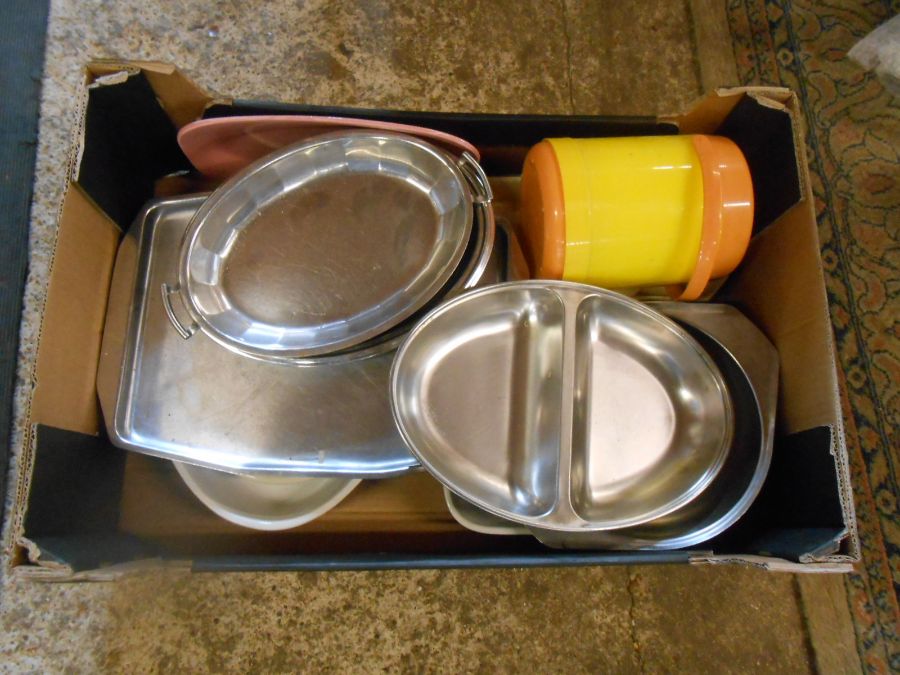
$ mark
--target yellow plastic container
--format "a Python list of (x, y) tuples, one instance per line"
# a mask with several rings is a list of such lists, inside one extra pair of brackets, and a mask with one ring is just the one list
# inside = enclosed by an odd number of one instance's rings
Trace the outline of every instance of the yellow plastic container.
[(750, 239), (753, 216), (753, 195), (749, 169), (739, 148), (730, 140), (717, 136), (686, 135), (674, 136), (583, 139), (548, 139), (535, 146), (528, 154), (522, 176), (522, 242), (533, 276), (584, 282), (608, 288), (627, 288), (668, 285), (672, 296), (687, 300), (699, 298), (710, 279), (729, 274), (741, 261)]

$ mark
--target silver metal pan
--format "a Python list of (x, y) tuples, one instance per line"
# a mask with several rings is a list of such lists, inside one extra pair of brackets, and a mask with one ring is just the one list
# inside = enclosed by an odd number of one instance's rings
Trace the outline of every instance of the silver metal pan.
[[(475, 203), (473, 226), (469, 244), (456, 271), (432, 300), (411, 316), (396, 326), (358, 345), (321, 355), (291, 358), (274, 355), (241, 353), (258, 360), (292, 366), (313, 366), (330, 365), (371, 358), (396, 350), (413, 326), (426, 314), (440, 303), (481, 285), (487, 271), (496, 236), (496, 227), (490, 203)], [(169, 300), (171, 286), (165, 282), (162, 286), (163, 301), (173, 323), (181, 325)]]
[(158, 291), (163, 281), (170, 278), (178, 257), (179, 244), (190, 220), (206, 196), (160, 200), (149, 204), (123, 239), (113, 275), (98, 376), (98, 393), (110, 439), (118, 446), (159, 457), (235, 473), (379, 478), (403, 473), (418, 466), (403, 443), (392, 420), (388, 395), (389, 370), (394, 354), (390, 352), (369, 358), (306, 368), (290, 368), (253, 359), (222, 348), (202, 331), (186, 342), (170, 326)]

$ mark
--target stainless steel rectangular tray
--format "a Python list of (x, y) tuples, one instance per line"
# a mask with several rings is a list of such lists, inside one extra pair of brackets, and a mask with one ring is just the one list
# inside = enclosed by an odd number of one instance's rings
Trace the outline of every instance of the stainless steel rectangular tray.
[(115, 445), (151, 455), (239, 473), (297, 473), (309, 475), (339, 475), (375, 478), (401, 474), (418, 466), (399, 437), (390, 412), (388, 380), (394, 352), (348, 363), (295, 367), (253, 360), (223, 348), (201, 333), (186, 341), (170, 326), (159, 291), (163, 283), (174, 281), (180, 242), (190, 219), (206, 198), (202, 196), (155, 201), (146, 207), (122, 241), (114, 272), (98, 377), (98, 392), (109, 436)]

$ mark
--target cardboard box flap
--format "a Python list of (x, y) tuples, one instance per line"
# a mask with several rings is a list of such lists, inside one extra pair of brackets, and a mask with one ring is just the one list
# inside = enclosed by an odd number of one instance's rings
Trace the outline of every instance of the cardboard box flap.
[(149, 82), (161, 105), (175, 126), (179, 128), (201, 116), (204, 110), (212, 100), (211, 96), (171, 64), (151, 61), (136, 61), (124, 62), (116, 60), (97, 60), (87, 65), (89, 81), (94, 82), (98, 78), (117, 73), (123, 73), (130, 76), (142, 72)]
[[(290, 532), (256, 533), (228, 524), (206, 510), (185, 488), (169, 462), (133, 454), (111, 447), (105, 438), (39, 427), (35, 449), (40, 462), (34, 477), (33, 497), (25, 525), (29, 536), (50, 559), (64, 560), (76, 571), (150, 557), (162, 559), (207, 558), (210, 565), (221, 555), (226, 568), (228, 555), (284, 555), (301, 550), (306, 565), (320, 564), (323, 556), (344, 557), (351, 566), (372, 558), (371, 551), (392, 551), (392, 566), (405, 557), (461, 553), (454, 559), (463, 566), (467, 557), (487, 563), (505, 556), (512, 560), (536, 555), (546, 562), (568, 553), (546, 550), (528, 537), (487, 537), (464, 530), (448, 516), (439, 485), (424, 473), (372, 483), (320, 519)], [(823, 428), (788, 437), (778, 444), (769, 480), (749, 513), (733, 528), (702, 548), (724, 555), (747, 552), (796, 561), (823, 555), (829, 559), (846, 532), (840, 502), (834, 492), (835, 468), (828, 453), (821, 454), (821, 444), (828, 444), (832, 430)], [(641, 554), (633, 552), (582, 552), (583, 562), (610, 562)], [(667, 556), (697, 556), (697, 551), (647, 553), (665, 561)], [(797, 484), (798, 472), (807, 480)]]
[(146, 74), (142, 71), (122, 71), (126, 77), (114, 80), (114, 84), (90, 87), (85, 115), (83, 149), (76, 173), (78, 183), (98, 206), (124, 230), (128, 227), (141, 206), (153, 196), (154, 183), (160, 177), (174, 172), (190, 170), (190, 165), (177, 144), (175, 126), (164, 109)]
[(741, 100), (746, 96), (752, 97), (763, 105), (784, 109), (790, 107), (794, 96), (790, 89), (782, 87), (758, 86), (721, 87), (700, 98), (692, 105), (688, 107), (687, 112), (660, 115), (660, 121), (672, 123), (678, 127), (681, 133), (696, 133), (713, 134)]
[(857, 555), (855, 533), (848, 528), (843, 500), (836, 486), (841, 485), (839, 469), (831, 452), (835, 441), (835, 429), (828, 425), (777, 438), (768, 475), (760, 493), (746, 514), (730, 529), (705, 545), (718, 554), (745, 552), (777, 557), (800, 562), (812, 556), (828, 558), (838, 552), (852, 556)]
[(754, 234), (763, 230), (791, 207), (805, 198), (804, 172), (801, 168), (805, 160), (794, 95), (790, 90), (770, 87), (742, 87), (718, 90), (695, 104), (687, 114), (662, 117), (676, 123), (682, 133), (698, 133), (722, 135), (735, 142), (746, 157), (753, 178), (754, 198)]
[(111, 446), (104, 438), (38, 425), (36, 429), (34, 447), (35, 466), (24, 525), (30, 539), (40, 545), (44, 538), (89, 534), (111, 534), (117, 531), (120, 501), (124, 472), (125, 452)]
[(802, 200), (804, 195), (799, 162), (800, 155), (794, 130), (793, 115), (788, 108), (767, 106), (765, 99), (743, 95), (714, 133), (730, 138), (743, 152), (749, 166), (753, 180), (754, 204), (754, 221), (753, 232), (758, 233), (773, 222), (791, 207)]
[(108, 566), (117, 564), (121, 561), (133, 562), (159, 559), (159, 547), (145, 541), (119, 533), (88, 533), (75, 536), (70, 535), (44, 536), (35, 542), (40, 544), (41, 557), (40, 566), (54, 570), (54, 576), (60, 575), (68, 577), (78, 571), (102, 569)]
[(97, 433), (99, 416), (96, 391), (96, 371), (106, 310), (106, 302), (119, 235), (118, 229), (86, 196), (78, 186), (69, 186), (60, 214), (60, 225), (45, 302), (35, 374), (36, 385), (32, 396), (30, 416), (33, 422), (90, 434)]
[[(838, 428), (842, 424), (831, 324), (811, 203), (807, 200), (795, 206), (752, 241), (742, 266), (731, 276), (720, 297), (736, 305), (758, 326), (762, 326), (780, 354), (780, 376), (778, 422), (780, 432), (789, 434), (824, 425)], [(815, 270), (804, 275), (799, 270)]]
[(28, 552), (29, 559), (42, 565), (67, 570), (87, 569), (118, 561), (156, 557), (160, 549), (151, 542), (124, 535), (118, 531), (118, 511), (124, 472), (125, 452), (110, 446), (104, 438), (38, 425), (32, 449), (35, 461), (35, 469), (32, 475), (27, 508), (23, 524), (28, 540), (20, 534), (16, 543)]
[(803, 528), (778, 530), (754, 542), (754, 548), (762, 555), (769, 557), (775, 557), (798, 562), (809, 561), (813, 559), (818, 559), (837, 552), (839, 548), (838, 541), (845, 537), (847, 531), (842, 528)]
[(15, 568), (17, 573), (23, 573), (30, 578), (53, 580), (64, 578), (69, 578), (73, 571), (69, 564), (55, 557), (50, 553), (46, 553), (35, 543), (24, 537), (19, 537), (16, 542), (17, 546), (14, 550), (17, 559), (10, 565)]

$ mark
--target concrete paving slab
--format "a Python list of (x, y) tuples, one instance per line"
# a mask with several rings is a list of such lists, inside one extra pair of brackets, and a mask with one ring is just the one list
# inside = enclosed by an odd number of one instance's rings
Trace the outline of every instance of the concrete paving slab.
[(740, 673), (797, 673), (812, 672), (813, 660), (797, 598), (798, 592), (794, 575), (770, 573), (755, 569), (670, 566), (668, 567), (629, 567), (631, 591), (634, 599), (635, 640), (639, 645), (642, 670), (646, 672)]

